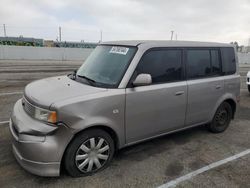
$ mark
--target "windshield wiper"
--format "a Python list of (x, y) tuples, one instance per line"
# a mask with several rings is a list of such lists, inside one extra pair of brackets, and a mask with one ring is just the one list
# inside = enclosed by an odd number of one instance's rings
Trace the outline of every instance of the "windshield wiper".
[(93, 86), (94, 84), (95, 86), (96, 81), (92, 79), (85, 76), (80, 75), (76, 75), (76, 76), (84, 79), (88, 81), (89, 84)]

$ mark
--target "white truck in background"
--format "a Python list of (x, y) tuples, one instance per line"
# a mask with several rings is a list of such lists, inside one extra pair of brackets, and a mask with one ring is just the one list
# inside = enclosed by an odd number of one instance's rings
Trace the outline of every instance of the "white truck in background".
[(248, 71), (247, 76), (247, 80), (246, 85), (247, 83), (248, 90), (250, 93), (250, 71)]

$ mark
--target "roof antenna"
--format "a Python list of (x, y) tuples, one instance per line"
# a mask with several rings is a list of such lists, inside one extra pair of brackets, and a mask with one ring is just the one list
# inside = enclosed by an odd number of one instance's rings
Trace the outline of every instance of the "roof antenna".
[(173, 36), (174, 32), (172, 29), (171, 34), (171, 40), (173, 40)]

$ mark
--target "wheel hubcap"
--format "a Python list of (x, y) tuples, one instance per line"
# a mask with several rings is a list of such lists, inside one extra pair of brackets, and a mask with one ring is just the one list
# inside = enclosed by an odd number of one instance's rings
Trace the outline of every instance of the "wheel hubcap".
[(219, 111), (216, 116), (216, 122), (220, 125), (225, 125), (226, 121), (227, 123), (228, 118), (228, 114), (226, 110), (225, 109), (220, 111)]
[(107, 142), (104, 138), (98, 137), (94, 137), (85, 141), (78, 149), (76, 153), (75, 160), (76, 165), (79, 170), (85, 173), (88, 172), (95, 171), (101, 168), (105, 164), (109, 157), (110, 152), (108, 143)]

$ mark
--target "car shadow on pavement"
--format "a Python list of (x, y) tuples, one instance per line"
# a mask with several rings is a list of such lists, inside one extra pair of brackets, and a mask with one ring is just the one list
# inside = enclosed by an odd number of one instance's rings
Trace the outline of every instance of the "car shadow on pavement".
[(160, 154), (176, 146), (180, 145), (184, 145), (190, 142), (194, 136), (195, 135), (206, 134), (210, 134), (207, 130), (206, 126), (205, 125), (201, 125), (201, 126), (196, 127), (170, 134), (169, 134), (156, 138), (130, 146), (120, 150), (116, 153), (115, 160), (116, 161), (124, 160), (128, 160), (141, 161), (153, 156), (156, 155)]

